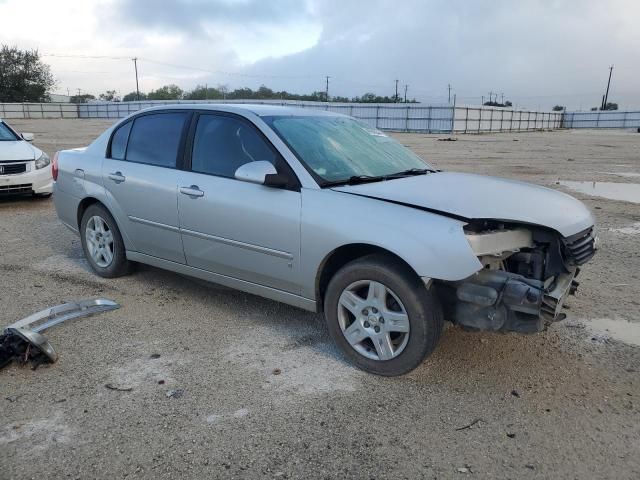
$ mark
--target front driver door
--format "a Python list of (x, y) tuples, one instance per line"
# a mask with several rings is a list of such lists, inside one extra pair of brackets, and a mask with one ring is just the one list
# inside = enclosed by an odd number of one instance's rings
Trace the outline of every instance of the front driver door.
[[(293, 293), (299, 293), (301, 195), (294, 176), (275, 149), (251, 123), (240, 117), (222, 114), (199, 114), (195, 128), (191, 150), (191, 171), (181, 171), (178, 198), (179, 221), (186, 258), (188, 265), (231, 277)], [(233, 175), (239, 166), (256, 160), (267, 160), (291, 177), (291, 186), (287, 188), (273, 188), (236, 180)]]

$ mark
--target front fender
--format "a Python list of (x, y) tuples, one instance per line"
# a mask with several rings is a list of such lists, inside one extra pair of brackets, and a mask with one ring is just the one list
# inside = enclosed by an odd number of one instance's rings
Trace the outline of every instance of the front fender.
[(301, 244), (303, 295), (314, 299), (316, 275), (325, 258), (337, 248), (350, 244), (369, 244), (389, 251), (403, 259), (421, 277), (452, 281), (464, 279), (483, 267), (471, 248), (463, 230), (464, 222), (414, 208), (374, 199), (323, 189), (302, 189)]

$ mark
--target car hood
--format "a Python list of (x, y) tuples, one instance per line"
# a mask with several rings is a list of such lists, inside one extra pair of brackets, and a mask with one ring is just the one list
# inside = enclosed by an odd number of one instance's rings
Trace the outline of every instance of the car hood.
[(19, 160), (35, 160), (35, 150), (27, 141), (0, 141), (0, 161)]
[(587, 229), (594, 224), (593, 216), (584, 204), (571, 196), (555, 190), (522, 182), (492, 177), (464, 173), (446, 172), (434, 173), (379, 182), (348, 186), (334, 187), (336, 191), (370, 197), (425, 209), (466, 219), (492, 219), (539, 225), (553, 229), (566, 237)]

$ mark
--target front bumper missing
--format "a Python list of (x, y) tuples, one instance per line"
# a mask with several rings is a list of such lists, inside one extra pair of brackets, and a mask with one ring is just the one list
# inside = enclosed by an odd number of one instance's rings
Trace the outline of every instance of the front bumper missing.
[(578, 271), (574, 269), (557, 277), (549, 284), (512, 273), (500, 270), (483, 270), (464, 281), (444, 286), (440, 293), (444, 300), (444, 308), (447, 319), (466, 328), (473, 330), (506, 331), (514, 331), (522, 333), (533, 333), (543, 330), (546, 322), (562, 320), (565, 316), (561, 311), (564, 302), (569, 294), (574, 294), (578, 284), (574, 278)]
[(0, 369), (15, 359), (23, 363), (31, 360), (34, 365), (46, 362), (54, 363), (59, 357), (51, 345), (41, 332), (53, 326), (74, 318), (82, 317), (119, 308), (119, 304), (111, 300), (103, 298), (93, 298), (64, 304), (49, 308), (33, 314), (9, 325), (0, 337)]

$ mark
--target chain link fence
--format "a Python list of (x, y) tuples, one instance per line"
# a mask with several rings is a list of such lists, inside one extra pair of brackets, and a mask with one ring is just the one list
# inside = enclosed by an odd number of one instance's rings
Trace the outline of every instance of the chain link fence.
[(550, 130), (562, 128), (640, 128), (640, 111), (554, 112), (543, 112), (479, 106), (430, 105), (416, 104), (381, 104), (308, 102), (279, 100), (218, 100), (184, 101), (173, 100), (168, 101), (114, 102), (97, 102), (82, 104), (58, 103), (0, 103), (0, 118), (10, 119), (77, 118), (118, 119), (145, 108), (156, 106), (176, 104), (244, 103), (283, 105), (341, 113), (355, 117), (373, 127), (383, 130), (428, 133), (473, 133)]
[(640, 128), (640, 111), (590, 111), (588, 112), (567, 112), (564, 117), (563, 128)]

